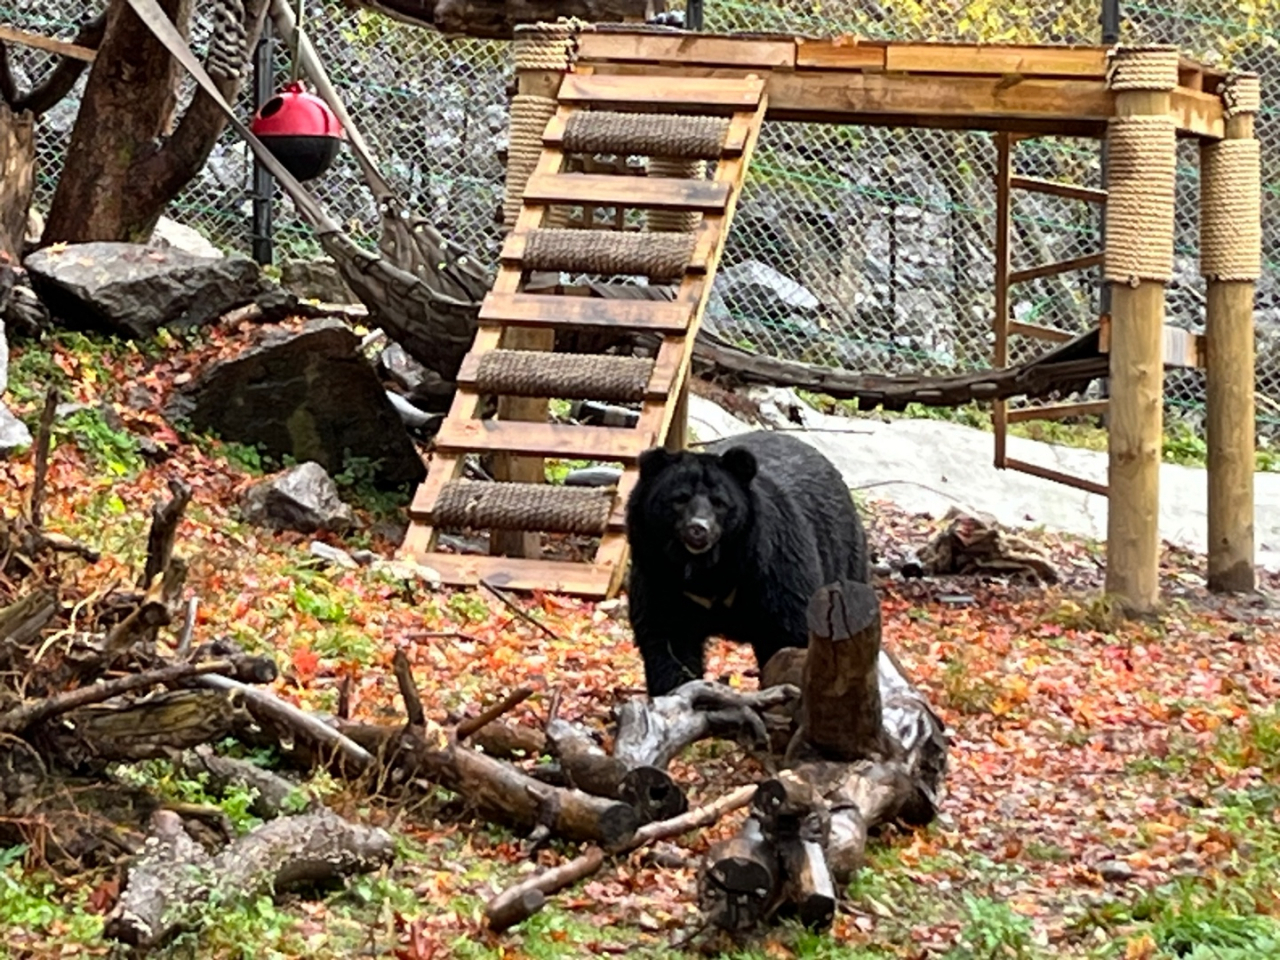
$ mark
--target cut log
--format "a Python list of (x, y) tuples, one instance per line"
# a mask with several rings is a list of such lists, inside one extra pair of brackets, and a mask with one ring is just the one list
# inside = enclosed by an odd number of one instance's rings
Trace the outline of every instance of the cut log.
[(765, 834), (758, 819), (750, 816), (735, 836), (714, 846), (709, 856), (710, 866), (703, 874), (699, 893), (700, 903), (709, 920), (722, 929), (732, 931), (748, 930), (763, 920), (776, 897), (780, 875), (777, 851), (773, 843)]
[(804, 667), (799, 732), (787, 754), (789, 759), (813, 750), (824, 758), (847, 761), (882, 757), (889, 748), (882, 729), (882, 713), (877, 667), (880, 650), (881, 619), (879, 601), (871, 585), (848, 581), (823, 587), (814, 596), (808, 610), (809, 645)]
[(781, 894), (782, 902), (778, 911), (782, 915), (793, 912), (806, 927), (817, 929), (829, 928), (834, 918), (836, 903), (835, 889), (823, 847), (818, 841), (796, 836), (779, 842), (779, 860), (783, 877)]
[(391, 862), (394, 855), (394, 839), (382, 829), (353, 824), (328, 811), (270, 821), (237, 840), (212, 859), (188, 836), (175, 812), (161, 809), (153, 817), (151, 835), (141, 855), (130, 868), (122, 895), (105, 925), (105, 936), (141, 949), (155, 948), (182, 930), (194, 927), (207, 915), (210, 900), (225, 907), (264, 895), (282, 893), (295, 886), (328, 883), (350, 875), (369, 872)]

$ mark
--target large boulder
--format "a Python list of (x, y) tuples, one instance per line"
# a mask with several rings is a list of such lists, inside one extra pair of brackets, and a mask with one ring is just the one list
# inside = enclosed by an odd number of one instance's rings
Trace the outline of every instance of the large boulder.
[(342, 470), (348, 458), (358, 458), (373, 464), (373, 480), (385, 488), (420, 482), (426, 474), (423, 463), (371, 366), (358, 354), (359, 337), (333, 317), (307, 321), (300, 329), (268, 328), (260, 341), (236, 357), (213, 362), (176, 392), (165, 413), (170, 419), (184, 421), (197, 430), (214, 432), (225, 440), (257, 446), (273, 457), (315, 462), (333, 474)]
[(336, 264), (331, 259), (324, 258), (313, 260), (290, 260), (281, 264), (281, 285), (300, 299), (315, 300), (325, 303), (350, 304), (359, 302), (347, 286)]
[(356, 518), (350, 506), (341, 500), (336, 484), (318, 463), (306, 462), (259, 482), (248, 489), (241, 504), (244, 520), (256, 525), (274, 529), (285, 529), (311, 533), (324, 530), (342, 534), (354, 527)]
[[(3, 401), (8, 381), (8, 352), (4, 322), (0, 317), (0, 457), (6, 457), (16, 450), (30, 446), (32, 438), (28, 428), (9, 411)], [(0, 302), (4, 297), (4, 291), (0, 291)]]
[(50, 246), (28, 256), (24, 262), (36, 292), (55, 315), (70, 325), (92, 327), (133, 338), (149, 338), (161, 328), (188, 329), (204, 325), (234, 308), (251, 302), (270, 287), (256, 263), (246, 257), (201, 257), (173, 247), (159, 248), (116, 241)]

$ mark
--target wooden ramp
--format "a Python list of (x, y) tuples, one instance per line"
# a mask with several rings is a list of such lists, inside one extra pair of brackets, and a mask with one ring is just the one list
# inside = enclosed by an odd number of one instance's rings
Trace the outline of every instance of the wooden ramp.
[[(461, 369), (454, 403), (439, 432), (427, 478), (415, 496), (403, 553), (438, 572), (446, 584), (462, 586), (485, 582), (513, 589), (541, 589), (589, 597), (611, 596), (620, 585), (628, 556), (624, 525), (625, 503), (636, 481), (638, 456), (651, 447), (683, 438), (685, 385), (695, 337), (766, 108), (763, 79), (757, 76), (701, 78), (597, 76), (581, 71), (563, 77), (555, 114), (544, 130), (542, 155), (524, 190), (522, 210), (502, 250), (499, 274), (479, 313), (480, 329)], [(605, 300), (527, 291), (531, 274), (548, 273), (604, 279), (642, 276), (679, 285), (673, 301)], [(715, 170), (708, 180), (565, 172), (568, 157), (610, 155), (713, 162)], [(553, 351), (550, 331), (644, 331), (662, 337), (653, 359)], [(606, 401), (640, 406), (634, 427), (570, 425), (547, 422), (546, 399)], [(621, 464), (624, 472), (616, 489), (576, 488), (546, 483), (542, 458)], [(697, 214), (692, 232), (591, 229), (602, 208), (622, 224), (624, 211)], [(587, 562), (543, 559), (542, 532), (600, 537), (593, 559)], [(441, 529), (490, 530), (491, 555), (444, 553), (436, 548)], [(498, 482), (462, 478), (464, 459), (469, 453), (491, 453), (501, 466)], [(500, 398), (498, 418), (480, 419), (486, 398)], [(552, 209), (557, 223), (578, 220), (577, 228), (548, 225)]]

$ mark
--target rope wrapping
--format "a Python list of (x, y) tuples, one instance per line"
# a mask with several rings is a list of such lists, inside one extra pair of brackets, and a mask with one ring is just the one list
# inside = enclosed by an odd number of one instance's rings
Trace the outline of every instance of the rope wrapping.
[(1175, 220), (1176, 126), (1173, 118), (1164, 116), (1136, 116), (1110, 119), (1108, 133), (1107, 201), (1105, 217), (1106, 245), (1104, 272), (1106, 280), (1135, 286), (1142, 280), (1166, 282), (1172, 277)]
[(212, 11), (213, 22), (206, 62), (208, 73), (216, 79), (226, 81), (236, 80), (240, 78), (246, 59), (246, 44), (245, 15), (242, 0), (215, 0)]
[[(687, 233), (693, 231), (700, 221), (701, 214), (697, 212), (650, 210), (646, 212), (647, 229), (652, 232)], [(684, 179), (704, 179), (706, 170), (705, 161), (693, 160), (682, 160), (654, 157), (649, 160), (648, 175), (652, 177), (666, 177)]]
[(1134, 46), (1118, 48), (1112, 52), (1107, 74), (1108, 84), (1112, 91), (1138, 90), (1171, 91), (1177, 89), (1180, 54), (1175, 46)]
[[(519, 94), (513, 98), (510, 113), (510, 126), (503, 212), (504, 225), (508, 229), (513, 227), (523, 205), (523, 191), (536, 167), (543, 150), (543, 135), (547, 125), (556, 112), (557, 104), (554, 99), (535, 95)], [(560, 207), (550, 207), (543, 220), (550, 225), (561, 225), (567, 221), (568, 210)]]
[(482, 354), (476, 371), (476, 390), (487, 395), (590, 400), (609, 402), (637, 402), (644, 399), (653, 368), (652, 359), (608, 355), (539, 353), (530, 351), (497, 349)]
[(512, 47), (515, 70), (558, 71), (562, 72), (569, 69), (576, 59), (578, 34), (592, 29), (591, 23), (575, 18), (560, 17), (555, 23), (522, 24), (515, 27)]
[(447, 483), (442, 489), (433, 512), (433, 523), (439, 527), (456, 528), (543, 531), (598, 536), (606, 531), (615, 491), (609, 489), (554, 486), (545, 484), (507, 483), (459, 479)]
[(1261, 87), (1258, 75), (1251, 73), (1236, 73), (1229, 76), (1219, 88), (1224, 104), (1224, 118), (1228, 119), (1241, 114), (1257, 114), (1261, 108)]
[(645, 276), (654, 281), (670, 281), (682, 278), (693, 255), (695, 240), (693, 233), (671, 233), (661, 234), (569, 229), (536, 229), (529, 232), (522, 263), (525, 269), (589, 274), (601, 276)]
[(1201, 153), (1200, 234), (1201, 273), (1208, 279), (1226, 281), (1255, 281), (1261, 276), (1261, 222), (1260, 143), (1255, 139), (1231, 139), (1205, 146)]
[(571, 115), (566, 125), (563, 142), (565, 151), (576, 153), (694, 159), (714, 159), (720, 156), (729, 126), (728, 118), (700, 116), (662, 115), (608, 111), (580, 111)]

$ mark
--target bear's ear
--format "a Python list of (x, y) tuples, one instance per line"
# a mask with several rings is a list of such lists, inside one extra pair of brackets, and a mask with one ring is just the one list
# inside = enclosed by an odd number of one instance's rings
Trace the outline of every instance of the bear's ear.
[(722, 466), (745, 487), (749, 486), (756, 475), (758, 467), (757, 461), (752, 451), (739, 447), (735, 447), (728, 450), (720, 456)]
[(676, 457), (663, 447), (657, 447), (646, 451), (640, 455), (638, 463), (641, 480), (651, 480), (668, 467)]

